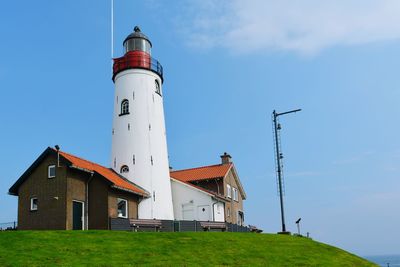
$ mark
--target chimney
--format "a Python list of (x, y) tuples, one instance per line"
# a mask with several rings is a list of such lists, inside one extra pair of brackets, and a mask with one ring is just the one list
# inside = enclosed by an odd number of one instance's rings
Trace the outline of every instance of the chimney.
[(220, 156), (221, 158), (221, 163), (224, 164), (229, 164), (231, 162), (230, 158), (231, 160), (231, 156), (226, 152), (224, 152), (224, 154)]

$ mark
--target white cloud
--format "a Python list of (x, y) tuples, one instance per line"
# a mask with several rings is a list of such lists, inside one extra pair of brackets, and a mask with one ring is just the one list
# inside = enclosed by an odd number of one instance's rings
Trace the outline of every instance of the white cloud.
[(333, 1), (305, 0), (200, 0), (182, 3), (183, 11), (179, 19), (179, 28), (184, 34), (191, 46), (206, 48), (217, 47), (223, 47), (235, 52), (253, 52), (271, 50), (288, 50), (303, 54), (313, 54), (325, 48), (338, 45), (355, 45), (374, 42), (394, 40), (400, 38), (400, 1), (396, 0), (337, 0)]

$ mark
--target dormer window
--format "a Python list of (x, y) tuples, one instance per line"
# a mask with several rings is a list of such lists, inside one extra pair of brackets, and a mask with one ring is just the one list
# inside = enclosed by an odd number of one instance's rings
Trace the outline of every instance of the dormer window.
[(120, 173), (128, 173), (129, 171), (129, 167), (127, 165), (123, 165), (120, 170)]
[(129, 101), (126, 99), (122, 101), (121, 104), (121, 111), (120, 116), (124, 115), (129, 114)]
[(159, 80), (155, 80), (155, 92), (161, 96), (161, 92), (160, 85), (158, 81)]

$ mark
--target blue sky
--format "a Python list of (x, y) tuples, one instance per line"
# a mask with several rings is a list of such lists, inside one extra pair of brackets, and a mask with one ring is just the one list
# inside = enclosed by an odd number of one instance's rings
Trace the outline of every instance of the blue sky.
[[(152, 39), (154, 55), (165, 69), (164, 98), (170, 164), (176, 169), (219, 163), (219, 154), (225, 151), (231, 153), (248, 197), (245, 204), (246, 222), (261, 227), (266, 232), (280, 231), (280, 216), (275, 177), (271, 121), (272, 110), (284, 111), (302, 107), (302, 112), (281, 118), (286, 192), (285, 196), (287, 228), (296, 232), (295, 219), (302, 217), (301, 228), (304, 233), (308, 231), (314, 239), (337, 246), (361, 255), (400, 253), (400, 215), (398, 211), (400, 200), (400, 143), (399, 139), (400, 57), (400, 4), (396, 1), (337, 1), (330, 3), (313, 0), (299, 2), (287, 1), (184, 1), (139, 1), (115, 0), (115, 23), (114, 56), (122, 56), (122, 40), (138, 25)], [(105, 165), (109, 165), (111, 138), (113, 84), (111, 80), (110, 1), (7, 1), (0, 10), (0, 85), (0, 114), (2, 128), (0, 141), (2, 169), (0, 176), (0, 222), (14, 221), (17, 216), (17, 198), (7, 195), (8, 188), (46, 147), (59, 144), (63, 150)]]

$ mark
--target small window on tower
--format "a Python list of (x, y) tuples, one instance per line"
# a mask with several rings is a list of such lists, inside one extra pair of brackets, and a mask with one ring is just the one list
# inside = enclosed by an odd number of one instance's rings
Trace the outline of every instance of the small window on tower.
[(120, 173), (128, 173), (129, 171), (129, 167), (127, 165), (123, 165), (121, 168)]
[(121, 104), (121, 111), (120, 116), (123, 115), (129, 114), (129, 101), (126, 99), (122, 101)]
[(155, 92), (160, 95), (161, 95), (161, 91), (159, 82), (157, 81), (159, 80), (155, 80)]

